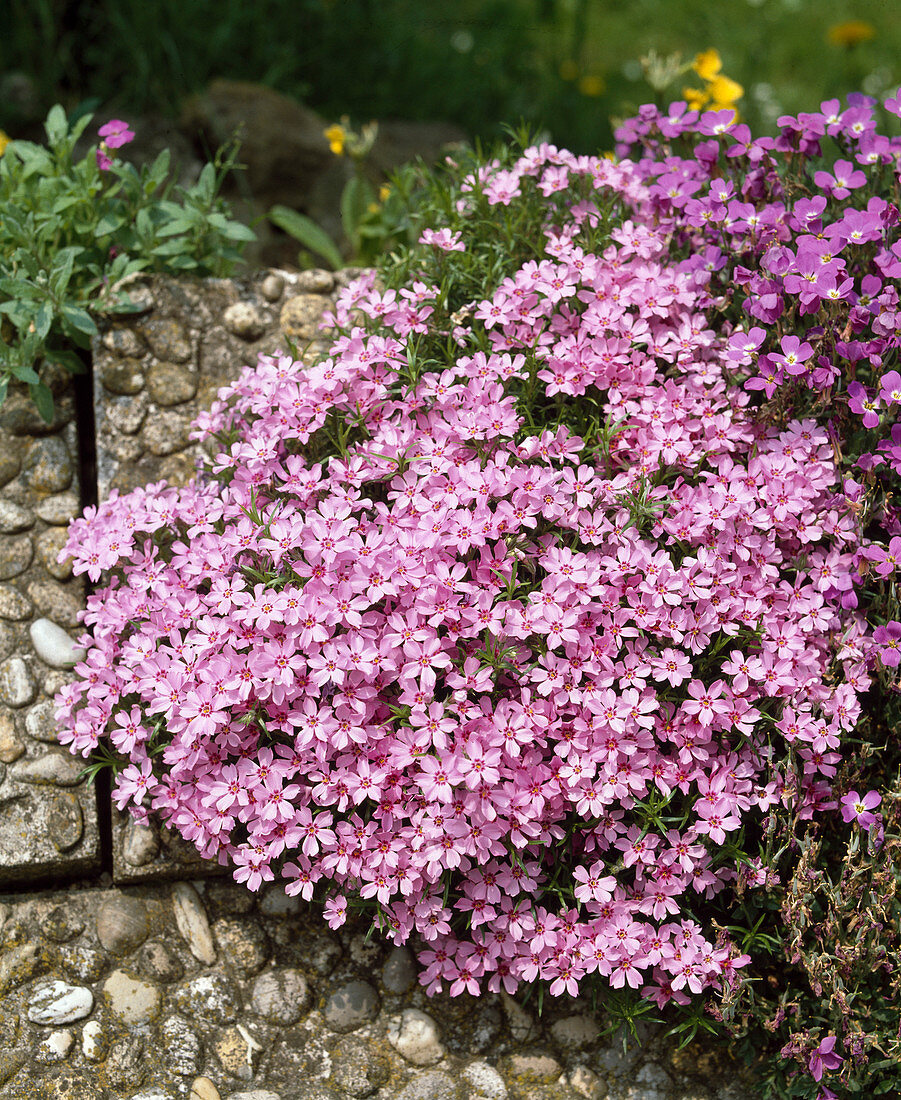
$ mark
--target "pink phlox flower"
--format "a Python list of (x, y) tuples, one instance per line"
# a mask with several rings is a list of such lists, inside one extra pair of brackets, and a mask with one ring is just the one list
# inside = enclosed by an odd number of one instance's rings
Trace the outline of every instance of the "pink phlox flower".
[(866, 830), (873, 824), (881, 820), (881, 815), (872, 813), (882, 800), (878, 792), (871, 790), (861, 797), (857, 791), (853, 790), (841, 798), (841, 811), (843, 820), (847, 823), (854, 822)]
[(833, 1051), (837, 1040), (835, 1036), (828, 1036), (819, 1043), (810, 1056), (808, 1064), (809, 1071), (814, 1080), (820, 1082), (824, 1071), (830, 1071), (836, 1069), (841, 1065), (844, 1059)]

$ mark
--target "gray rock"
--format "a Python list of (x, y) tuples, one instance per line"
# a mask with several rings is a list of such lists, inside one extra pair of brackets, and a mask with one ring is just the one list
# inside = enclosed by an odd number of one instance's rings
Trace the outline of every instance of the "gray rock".
[(122, 326), (116, 326), (105, 333), (102, 339), (103, 347), (120, 357), (139, 357), (146, 354), (146, 349), (135, 331)]
[(52, 843), (58, 852), (67, 852), (74, 848), (82, 838), (84, 833), (84, 817), (78, 797), (74, 793), (67, 791), (56, 791), (47, 799), (46, 816), (46, 826)]
[(164, 1021), (161, 1030), (162, 1043), (165, 1054), (167, 1067), (173, 1072), (183, 1076), (195, 1076), (199, 1070), (202, 1057), (202, 1048), (201, 1041), (185, 1020), (177, 1016), (171, 1016)]
[(267, 301), (276, 302), (281, 298), (285, 285), (284, 277), (271, 272), (265, 276), (260, 284), (260, 291), (262, 295)]
[(134, 435), (139, 431), (146, 417), (148, 403), (146, 395), (138, 394), (134, 396), (122, 396), (109, 399), (104, 405), (106, 419), (113, 430), (129, 435)]
[(113, 1086), (123, 1091), (127, 1088), (129, 1091), (143, 1084), (146, 1078), (148, 1068), (145, 1053), (145, 1043), (137, 1036), (129, 1036), (114, 1043), (110, 1051), (105, 1068), (106, 1075)]
[(145, 425), (141, 438), (144, 445), (153, 454), (159, 457), (170, 455), (183, 450), (190, 444), (189, 432), (192, 418), (188, 415), (169, 410), (159, 412)]
[(591, 1045), (597, 1040), (600, 1030), (598, 1023), (588, 1015), (581, 1014), (568, 1016), (554, 1022), (551, 1028), (551, 1035), (564, 1052), (579, 1051)]
[(166, 407), (181, 404), (191, 399), (197, 391), (198, 381), (197, 374), (183, 366), (167, 362), (160, 362), (153, 365), (148, 372), (146, 381), (149, 396), (157, 405)]
[(152, 319), (141, 325), (140, 332), (158, 360), (184, 364), (190, 360), (192, 353), (192, 347), (189, 334), (185, 327), (176, 320)]
[(33, 544), (30, 536), (26, 534), (19, 536), (7, 536), (0, 539), (0, 580), (9, 580), (22, 574), (31, 563), (33, 556)]
[(34, 542), (34, 546), (38, 562), (54, 577), (59, 580), (67, 580), (73, 573), (73, 560), (69, 555), (60, 560), (60, 555), (64, 550), (67, 539), (67, 532), (65, 528), (59, 527), (50, 527), (37, 536)]
[(38, 945), (34, 943), (26, 943), (6, 949), (0, 957), (0, 996), (19, 987), (46, 969), (46, 965), (39, 951)]
[(289, 1026), (298, 1022), (310, 1005), (310, 993), (306, 979), (299, 970), (292, 968), (277, 968), (265, 971), (258, 975), (254, 983), (250, 1003), (252, 1011), (274, 1024)]
[(115, 360), (105, 365), (100, 373), (102, 384), (107, 391), (115, 395), (124, 396), (129, 396), (140, 392), (144, 385), (143, 365), (139, 360), (132, 358), (124, 358), (119, 360)]
[(13, 715), (4, 712), (0, 717), (0, 763), (11, 764), (21, 757), (25, 751), (25, 746), (18, 735)]
[(38, 1063), (43, 1064), (51, 1064), (65, 1060), (73, 1046), (74, 1040), (74, 1033), (68, 1029), (59, 1029), (53, 1031), (38, 1044), (35, 1052)]
[(432, 1071), (415, 1076), (397, 1095), (396, 1100), (459, 1100), (460, 1092), (458, 1085), (448, 1074), (440, 1071)]
[(29, 618), (33, 612), (33, 606), (29, 600), (13, 586), (0, 584), (0, 619), (19, 621)]
[(333, 273), (324, 269), (309, 269), (299, 273), (296, 277), (294, 284), (298, 292), (320, 294), (329, 294), (335, 287), (335, 277)]
[(292, 916), (300, 912), (303, 905), (303, 899), (296, 895), (287, 895), (283, 887), (273, 884), (267, 888), (263, 894), (259, 904), (260, 912), (267, 916), (280, 917)]
[(15, 630), (1, 621), (0, 624), (0, 661), (5, 659), (19, 649), (19, 639)]
[(108, 966), (108, 958), (103, 953), (78, 944), (70, 945), (66, 944), (59, 949), (59, 956), (67, 972), (80, 981), (88, 983), (97, 981)]
[(46, 937), (56, 943), (68, 942), (84, 931), (85, 923), (71, 906), (58, 905), (53, 908), (41, 922), (41, 929)]
[(79, 628), (79, 614), (82, 609), (82, 599), (77, 595), (75, 586), (65, 587), (54, 581), (38, 580), (27, 584), (27, 593), (40, 614), (66, 629), (75, 630)]
[(388, 1081), (390, 1074), (390, 1067), (386, 1058), (380, 1054), (373, 1044), (363, 1042), (351, 1035), (340, 1040), (332, 1050), (331, 1065), (331, 1080), (342, 1091), (354, 1097), (368, 1097)]
[(35, 514), (31, 509), (7, 500), (0, 500), (0, 533), (9, 534), (20, 533), (30, 529), (35, 524)]
[(315, 338), (319, 331), (319, 322), (324, 309), (332, 303), (326, 298), (317, 294), (300, 294), (288, 298), (281, 307), (279, 324), (285, 335), (295, 339), (306, 340)]
[(160, 843), (156, 830), (151, 826), (131, 818), (126, 825), (123, 843), (123, 858), (128, 865), (135, 868), (143, 867), (153, 862), (159, 853)]
[(10, 777), (16, 781), (40, 785), (51, 785), (61, 787), (75, 786), (79, 781), (79, 777), (85, 766), (85, 761), (62, 751), (56, 752), (51, 751), (38, 758), (17, 762), (10, 770)]
[(255, 1089), (250, 1091), (243, 1091), (229, 1094), (228, 1100), (282, 1100), (278, 1094), (268, 1090)]
[(390, 952), (382, 968), (382, 982), (386, 990), (397, 995), (401, 995), (407, 992), (415, 982), (417, 973), (416, 967), (412, 954), (406, 947), (396, 946)]
[(248, 302), (236, 302), (226, 309), (222, 318), (223, 323), (227, 330), (237, 336), (250, 341), (258, 339), (265, 330), (266, 324), (265, 319), (256, 306)]
[(145, 942), (150, 930), (146, 905), (139, 899), (123, 895), (115, 895), (102, 903), (96, 917), (96, 928), (98, 939), (105, 950), (112, 954), (120, 957), (129, 955)]
[(265, 931), (258, 922), (244, 921), (231, 918), (223, 918), (214, 923), (212, 930), (220, 954), (232, 970), (241, 978), (249, 978), (259, 973), (268, 960), (270, 952), (270, 945)]
[(39, 618), (32, 623), (29, 630), (32, 643), (39, 658), (53, 668), (72, 668), (78, 663), (86, 658), (86, 650), (76, 645), (75, 641), (57, 624), (46, 618)]
[(38, 741), (49, 743), (56, 743), (58, 727), (55, 717), (55, 706), (52, 700), (46, 700), (31, 707), (25, 715), (25, 728), (28, 735)]
[(89, 1061), (96, 1062), (102, 1061), (106, 1057), (109, 1046), (109, 1037), (101, 1020), (93, 1019), (84, 1024), (82, 1031), (82, 1052)]
[(474, 1092), (488, 1100), (506, 1100), (507, 1094), (507, 1088), (500, 1074), (490, 1065), (484, 1061), (475, 1061), (464, 1067), (462, 1074)]
[(44, 1026), (58, 1027), (84, 1018), (92, 1011), (94, 1002), (93, 995), (90, 989), (80, 986), (75, 986), (61, 980), (55, 980), (39, 987), (32, 995), (28, 1002), (27, 1016), (31, 1022)]
[(162, 1001), (161, 993), (155, 984), (139, 979), (120, 969), (112, 972), (102, 986), (102, 993), (111, 1012), (125, 1024), (131, 1026), (146, 1024), (155, 1018), (159, 1013)]
[(172, 888), (172, 902), (177, 928), (196, 959), (207, 966), (215, 963), (217, 956), (207, 915), (201, 899), (196, 889), (189, 883), (176, 883)]
[(328, 1025), (335, 1031), (346, 1032), (353, 1030), (376, 1018), (379, 1010), (379, 999), (376, 990), (367, 982), (356, 980), (346, 983), (332, 990), (324, 1005), (324, 1017)]
[(26, 453), (22, 468), (22, 475), (25, 486), (36, 493), (43, 494), (58, 493), (69, 488), (74, 477), (74, 467), (65, 442), (60, 436), (51, 436), (34, 441)]
[(58, 526), (66, 524), (80, 512), (80, 504), (76, 493), (70, 491), (47, 497), (36, 504), (34, 509), (37, 516), (49, 524)]
[(446, 1052), (440, 1041), (438, 1027), (432, 1016), (411, 1007), (389, 1021), (387, 1033), (388, 1043), (407, 1061), (416, 1066), (431, 1066), (442, 1060)]
[(177, 988), (174, 995), (174, 1003), (182, 1014), (192, 1019), (200, 1018), (224, 1025), (235, 1021), (238, 1008), (231, 985), (223, 975), (208, 972), (185, 983)]
[(184, 975), (184, 967), (181, 961), (171, 950), (168, 946), (157, 941), (150, 941), (142, 947), (139, 957), (139, 963), (141, 970), (154, 980), (164, 983), (170, 983), (178, 980)]

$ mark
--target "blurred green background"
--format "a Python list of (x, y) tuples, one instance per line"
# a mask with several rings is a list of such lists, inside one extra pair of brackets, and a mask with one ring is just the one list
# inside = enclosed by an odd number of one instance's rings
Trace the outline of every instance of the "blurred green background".
[[(773, 131), (778, 114), (815, 109), (822, 99), (860, 89), (876, 96), (895, 88), (901, 76), (900, 0), (251, 0), (5, 0), (4, 30), (0, 40), (0, 127), (13, 136), (23, 133), (57, 100), (70, 110), (86, 103), (98, 111), (176, 116), (183, 98), (218, 77), (262, 82), (299, 99), (328, 118), (443, 120), (460, 124), (471, 136), (496, 137), (502, 123), (528, 122), (577, 152), (594, 152), (611, 144), (610, 116), (624, 116), (654, 96), (643, 79), (640, 58), (652, 50), (665, 54), (680, 50), (686, 60), (711, 46), (720, 52), (724, 72), (745, 86), (739, 112), (758, 132)], [(662, 99), (678, 98), (678, 83)]]

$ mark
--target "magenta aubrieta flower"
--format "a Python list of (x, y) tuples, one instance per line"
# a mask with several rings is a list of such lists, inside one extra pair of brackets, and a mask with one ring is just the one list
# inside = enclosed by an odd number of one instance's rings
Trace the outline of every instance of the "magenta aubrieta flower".
[(855, 822), (865, 829), (881, 819), (881, 815), (870, 812), (881, 803), (881, 797), (876, 791), (871, 790), (861, 797), (857, 791), (852, 790), (841, 799), (841, 810), (843, 819), (846, 823)]
[(890, 621), (884, 625), (877, 627), (873, 634), (873, 640), (880, 647), (878, 652), (879, 658), (884, 666), (890, 668), (897, 668), (901, 662), (901, 622), (895, 621)]
[(125, 121), (113, 119), (99, 128), (98, 135), (102, 140), (107, 149), (116, 149), (132, 141), (136, 135)]
[(857, 380), (849, 383), (847, 391), (848, 395), (848, 406), (851, 411), (862, 416), (863, 426), (867, 428), (873, 428), (879, 425), (879, 398), (870, 396), (865, 386)]
[(809, 1071), (814, 1080), (820, 1082), (824, 1071), (830, 1071), (839, 1067), (844, 1059), (833, 1051), (837, 1040), (835, 1036), (828, 1036), (822, 1040), (810, 1056), (808, 1064)]

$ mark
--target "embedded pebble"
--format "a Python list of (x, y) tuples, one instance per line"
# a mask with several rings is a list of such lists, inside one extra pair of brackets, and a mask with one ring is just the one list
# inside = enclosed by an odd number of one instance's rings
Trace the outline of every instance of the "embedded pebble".
[(120, 396), (107, 400), (104, 405), (104, 413), (109, 425), (118, 431), (127, 435), (134, 435), (141, 427), (146, 416), (148, 404), (145, 394), (139, 394), (134, 396)]
[(146, 382), (149, 396), (157, 405), (165, 407), (181, 404), (191, 399), (197, 393), (198, 377), (196, 373), (187, 368), (173, 363), (160, 362), (153, 365), (147, 373)]
[(184, 967), (180, 959), (166, 945), (156, 941), (148, 941), (141, 949), (139, 956), (139, 962), (142, 969), (153, 979), (163, 983), (170, 983), (178, 980), (184, 975)]
[(286, 894), (283, 887), (276, 885), (272, 885), (264, 893), (259, 904), (260, 911), (265, 915), (279, 917), (294, 915), (300, 912), (304, 902), (299, 896)]
[(65, 556), (61, 559), (68, 537), (67, 529), (60, 527), (49, 527), (38, 536), (35, 541), (35, 549), (38, 561), (50, 575), (59, 580), (67, 580), (73, 573), (73, 557)]
[(37, 504), (34, 509), (37, 516), (52, 525), (62, 526), (66, 524), (80, 512), (80, 503), (78, 497), (74, 492), (69, 491), (54, 495), (48, 496)]
[(272, 302), (277, 301), (281, 296), (284, 290), (285, 282), (282, 277), (274, 273), (270, 273), (263, 278), (260, 287), (260, 291), (263, 297)]
[(312, 268), (299, 273), (296, 278), (295, 285), (298, 291), (308, 293), (323, 294), (328, 293), (334, 288), (335, 278), (333, 273), (325, 269)]
[(47, 830), (54, 845), (59, 852), (65, 852), (75, 847), (82, 837), (84, 830), (84, 821), (81, 806), (76, 795), (68, 791), (56, 791), (49, 799), (46, 818)]
[(344, 984), (332, 990), (325, 1003), (324, 1016), (327, 1023), (332, 1029), (341, 1032), (351, 1031), (374, 1019), (378, 1015), (379, 1005), (379, 998), (374, 988), (367, 982), (356, 980)]
[(202, 1055), (201, 1041), (185, 1020), (177, 1016), (171, 1016), (164, 1022), (161, 1029), (162, 1043), (166, 1058), (166, 1065), (174, 1072), (183, 1076), (189, 1076), (197, 1073)]
[(102, 339), (103, 346), (117, 355), (124, 357), (137, 357), (146, 354), (146, 350), (143, 346), (138, 336), (132, 329), (120, 326), (116, 326), (105, 333)]
[(132, 358), (124, 358), (104, 366), (101, 375), (102, 383), (105, 389), (111, 393), (118, 395), (132, 395), (138, 393), (143, 387), (144, 381), (143, 366), (139, 360)]
[(311, 339), (317, 336), (319, 323), (323, 310), (329, 303), (324, 297), (313, 294), (300, 294), (287, 299), (282, 306), (279, 323), (282, 330), (287, 336), (300, 339)]
[(21, 985), (40, 972), (43, 967), (42, 960), (37, 944), (27, 943), (6, 949), (0, 956), (0, 996)]
[(458, 1100), (460, 1094), (455, 1081), (446, 1073), (439, 1071), (432, 1071), (414, 1077), (397, 1095), (396, 1100)]
[(222, 918), (213, 925), (212, 930), (218, 949), (231, 968), (242, 978), (250, 978), (259, 972), (268, 960), (270, 948), (268, 938), (263, 928), (257, 923), (230, 918)]
[(256, 1089), (249, 1091), (243, 1091), (230, 1094), (228, 1100), (281, 1100), (281, 1097), (276, 1093), (263, 1089)]
[(179, 986), (174, 995), (174, 1002), (183, 1014), (191, 1018), (208, 1018), (217, 1024), (228, 1024), (235, 1021), (237, 1013), (237, 1006), (233, 995), (231, 983), (219, 974), (203, 974)]
[(62, 1029), (50, 1033), (40, 1044), (37, 1049), (38, 1060), (42, 1062), (54, 1062), (64, 1060), (68, 1055), (74, 1043), (74, 1035), (69, 1029)]
[(82, 1030), (82, 1052), (89, 1061), (99, 1062), (105, 1058), (108, 1050), (108, 1040), (101, 1022), (95, 1019), (85, 1023)]
[(28, 449), (22, 466), (22, 476), (24, 484), (34, 492), (42, 494), (53, 494), (69, 488), (74, 476), (74, 467), (63, 437), (57, 435), (35, 440)]
[(148, 1023), (159, 1013), (161, 1002), (161, 993), (155, 985), (136, 978), (122, 970), (115, 970), (103, 984), (102, 991), (112, 1013), (129, 1026)]
[(77, 1021), (87, 1016), (92, 1011), (94, 1002), (93, 994), (89, 988), (72, 985), (62, 980), (56, 980), (39, 988), (29, 1001), (27, 1015), (31, 1022), (44, 1026), (59, 1026)]
[(214, 1083), (206, 1076), (196, 1078), (192, 1083), (188, 1100), (221, 1100), (220, 1094)]
[(76, 645), (75, 641), (60, 627), (49, 619), (41, 618), (33, 622), (29, 629), (32, 643), (39, 658), (52, 667), (63, 669), (72, 668), (79, 662), (86, 658), (86, 650)]
[(27, 593), (42, 616), (50, 619), (59, 625), (72, 630), (80, 629), (79, 615), (82, 609), (82, 601), (77, 594), (75, 586), (65, 587), (55, 581), (36, 580), (27, 584)]
[(24, 659), (15, 655), (0, 663), (0, 701), (14, 708), (22, 707), (33, 701), (37, 690), (37, 686)]
[(140, 331), (153, 353), (158, 359), (181, 363), (187, 362), (191, 358), (192, 347), (188, 331), (179, 321), (162, 319), (152, 319), (143, 324)]
[(55, 706), (52, 700), (46, 700), (28, 709), (25, 719), (25, 729), (28, 735), (36, 740), (47, 743), (55, 743), (57, 739), (57, 723), (55, 717)]
[(30, 617), (34, 608), (30, 601), (12, 585), (0, 584), (0, 618), (7, 620), (20, 621)]
[(599, 1100), (606, 1095), (606, 1090), (597, 1074), (587, 1067), (578, 1065), (568, 1075), (569, 1086), (586, 1100)]
[(129, 866), (136, 868), (145, 866), (153, 861), (159, 853), (160, 843), (156, 830), (152, 827), (131, 818), (127, 823), (123, 845), (123, 858)]
[(390, 952), (382, 968), (382, 983), (387, 991), (399, 995), (406, 993), (416, 981), (416, 966), (411, 953), (405, 946), (395, 946)]
[(446, 1052), (439, 1038), (439, 1029), (433, 1018), (423, 1012), (411, 1008), (389, 1021), (387, 1033), (388, 1042), (407, 1061), (418, 1066), (434, 1065), (444, 1057)]
[(33, 544), (29, 534), (16, 537), (8, 537), (0, 539), (0, 579), (9, 580), (23, 573), (31, 563), (33, 555)]
[(0, 500), (0, 533), (9, 534), (21, 533), (31, 528), (35, 522), (35, 513), (28, 508), (8, 500)]
[(354, 1097), (366, 1097), (373, 1093), (388, 1081), (390, 1074), (390, 1065), (387, 1058), (371, 1044), (364, 1042), (353, 1036), (345, 1036), (331, 1049), (331, 1080), (342, 1091)]
[(61, 787), (69, 787), (77, 784), (85, 766), (84, 760), (66, 753), (50, 751), (39, 758), (17, 762), (10, 770), (10, 777), (17, 781), (40, 785), (51, 785)]
[(283, 969), (279, 968), (264, 971), (255, 979), (250, 1002), (252, 1011), (273, 1023), (285, 1026), (289, 1026), (299, 1021), (309, 1005), (310, 993), (306, 979), (299, 970), (291, 968)]
[(587, 1015), (572, 1015), (556, 1021), (551, 1027), (551, 1033), (555, 1041), (564, 1049), (581, 1049), (594, 1043), (599, 1036), (600, 1028), (596, 1021)]
[(240, 1079), (249, 1080), (253, 1075), (253, 1059), (264, 1047), (245, 1026), (229, 1027), (220, 1033), (213, 1045), (215, 1055), (219, 1062), (228, 1073)]
[(96, 916), (96, 928), (98, 939), (105, 950), (116, 956), (124, 956), (130, 954), (143, 944), (149, 933), (149, 926), (146, 905), (138, 899), (122, 895), (114, 897), (104, 902)]
[(246, 340), (254, 340), (260, 337), (265, 330), (266, 323), (264, 318), (256, 306), (248, 302), (235, 302), (223, 312), (222, 321), (228, 331)]
[(172, 902), (177, 928), (195, 958), (206, 965), (211, 965), (216, 962), (217, 956), (207, 915), (201, 899), (196, 889), (189, 883), (175, 883), (172, 888)]
[(507, 1088), (500, 1074), (485, 1061), (477, 1061), (471, 1063), (464, 1068), (462, 1074), (470, 1084), (475, 1092), (489, 1100), (505, 1100), (507, 1093)]
[(25, 750), (25, 745), (17, 734), (15, 723), (11, 715), (5, 714), (0, 716), (0, 763), (11, 764), (21, 757)]

